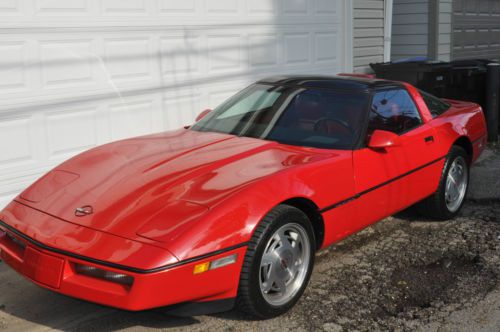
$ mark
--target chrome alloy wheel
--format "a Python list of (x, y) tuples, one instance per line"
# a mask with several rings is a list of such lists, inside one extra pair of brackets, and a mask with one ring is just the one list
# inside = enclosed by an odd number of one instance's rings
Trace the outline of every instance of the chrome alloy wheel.
[(283, 226), (274, 233), (267, 243), (261, 260), (259, 274), (260, 287), (262, 295), (267, 302), (272, 305), (279, 306), (285, 304), (293, 298), (301, 288), (306, 278), (307, 272), (309, 267), (311, 250), (310, 241), (306, 231), (301, 225), (295, 223), (291, 223)]
[(450, 212), (456, 212), (460, 207), (464, 199), (467, 190), (468, 182), (468, 169), (466, 160), (462, 157), (458, 156), (453, 162), (448, 172), (446, 181), (445, 194), (445, 199), (446, 205)]

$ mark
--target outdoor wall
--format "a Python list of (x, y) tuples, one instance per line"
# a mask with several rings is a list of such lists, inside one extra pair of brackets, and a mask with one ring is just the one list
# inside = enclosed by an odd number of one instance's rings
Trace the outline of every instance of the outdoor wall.
[(353, 26), (353, 66), (355, 72), (370, 72), (369, 64), (375, 62), (383, 62), (384, 48), (384, 0), (355, 0), (353, 3), (353, 15), (354, 19)]
[(443, 61), (450, 61), (452, 55), (451, 53), (452, 49), (451, 45), (452, 41), (452, 11), (453, 0), (436, 0), (436, 11), (439, 15), (435, 24), (436, 30), (433, 34), (436, 36), (435, 45), (434, 51), (435, 59)]
[(453, 45), (452, 54), (453, 59), (469, 59), (478, 58), (500, 60), (500, 0), (453, 0), (453, 32), (452, 41)]
[(394, 0), (392, 32), (391, 59), (394, 60), (417, 56), (428, 56), (429, 48), (429, 0)]
[(500, 60), (500, 0), (394, 0), (391, 51), (391, 60), (396, 60), (404, 58), (419, 56), (425, 56), (432, 60), (448, 61), (452, 60), (482, 58), (487, 59)]

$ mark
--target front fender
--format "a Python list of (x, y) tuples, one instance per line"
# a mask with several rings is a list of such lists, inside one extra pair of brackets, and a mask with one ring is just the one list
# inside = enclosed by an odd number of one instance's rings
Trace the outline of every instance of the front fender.
[[(172, 252), (181, 260), (202, 255), (226, 248), (243, 244), (250, 240), (256, 227), (263, 217), (279, 204), (293, 198), (305, 198), (311, 201), (320, 209), (345, 199), (354, 195), (354, 182), (352, 170), (352, 156), (350, 151), (346, 151), (342, 156), (317, 162), (286, 170), (251, 183), (210, 208), (208, 212), (185, 226), (183, 231), (173, 236), (167, 245), (168, 250)], [(337, 217), (331, 213), (332, 218)], [(330, 238), (328, 234), (325, 238)]]

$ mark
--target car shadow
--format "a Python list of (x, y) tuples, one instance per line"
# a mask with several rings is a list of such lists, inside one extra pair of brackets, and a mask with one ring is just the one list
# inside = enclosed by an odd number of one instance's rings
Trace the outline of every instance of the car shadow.
[(427, 221), (417, 210), (414, 206), (408, 208), (393, 215), (393, 217), (401, 220), (408, 221), (410, 222), (419, 220), (420, 221), (424, 220)]
[[(402, 220), (410, 222), (415, 222), (413, 221), (422, 222), (442, 222), (442, 221), (431, 218), (428, 217), (419, 212), (415, 205), (408, 208), (393, 215), (393, 217)], [(461, 210), (458, 214), (458, 217), (472, 217), (472, 213), (471, 208), (475, 205), (482, 203), (470, 199), (466, 199)], [(486, 204), (494, 204), (494, 202), (486, 202)]]
[(189, 317), (182, 317), (172, 316), (166, 313), (162, 308), (138, 312), (131, 312), (106, 308), (113, 311), (102, 316), (93, 318), (87, 319), (75, 326), (68, 329), (74, 331), (110, 331), (134, 328), (142, 329), (140, 328), (164, 329), (185, 327), (197, 325), (201, 322), (195, 318)]
[(80, 331), (106, 331), (130, 328), (156, 328), (161, 329), (193, 326), (201, 323), (198, 319), (190, 317), (177, 317), (168, 314), (165, 308), (161, 308), (138, 312), (131, 312), (107, 307), (72, 298), (44, 289), (33, 284), (19, 275), (0, 261), (0, 283), (2, 287), (2, 292), (0, 298), (0, 329), (4, 328), (9, 331), (27, 331), (42, 326), (50, 329)]
[[(2, 292), (0, 298), (0, 329), (5, 328), (9, 331), (26, 331), (42, 326), (50, 329), (78, 331), (108, 331), (134, 328), (139, 329), (161, 329), (189, 327), (193, 328), (202, 323), (202, 316), (190, 317), (173, 316), (166, 307), (137, 312), (133, 312), (111, 308), (62, 295), (40, 287), (23, 278), (7, 266), (0, 259), (0, 283), (2, 287)], [(207, 316), (230, 321), (250, 321), (254, 318), (235, 310), (209, 315)]]

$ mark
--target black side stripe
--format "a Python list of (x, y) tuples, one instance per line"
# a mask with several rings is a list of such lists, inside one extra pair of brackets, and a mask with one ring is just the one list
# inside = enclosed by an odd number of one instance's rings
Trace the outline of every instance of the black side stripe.
[(0, 220), (0, 226), (8, 230), (8, 231), (29, 242), (33, 245), (42, 249), (69, 257), (116, 269), (141, 274), (146, 274), (164, 271), (165, 270), (194, 262), (237, 249), (247, 246), (247, 242), (242, 243), (229, 247), (198, 256), (174, 263), (151, 269), (141, 269), (105, 261), (100, 260), (59, 249), (48, 246), (22, 233), (13, 227)]
[(403, 178), (425, 168), (434, 164), (446, 158), (446, 156), (443, 156), (430, 162), (398, 176), (382, 183), (366, 190), (355, 195), (349, 198), (328, 206), (324, 208), (319, 210), (319, 213), (324, 213), (328, 211), (351, 202), (363, 196), (364, 195)]

